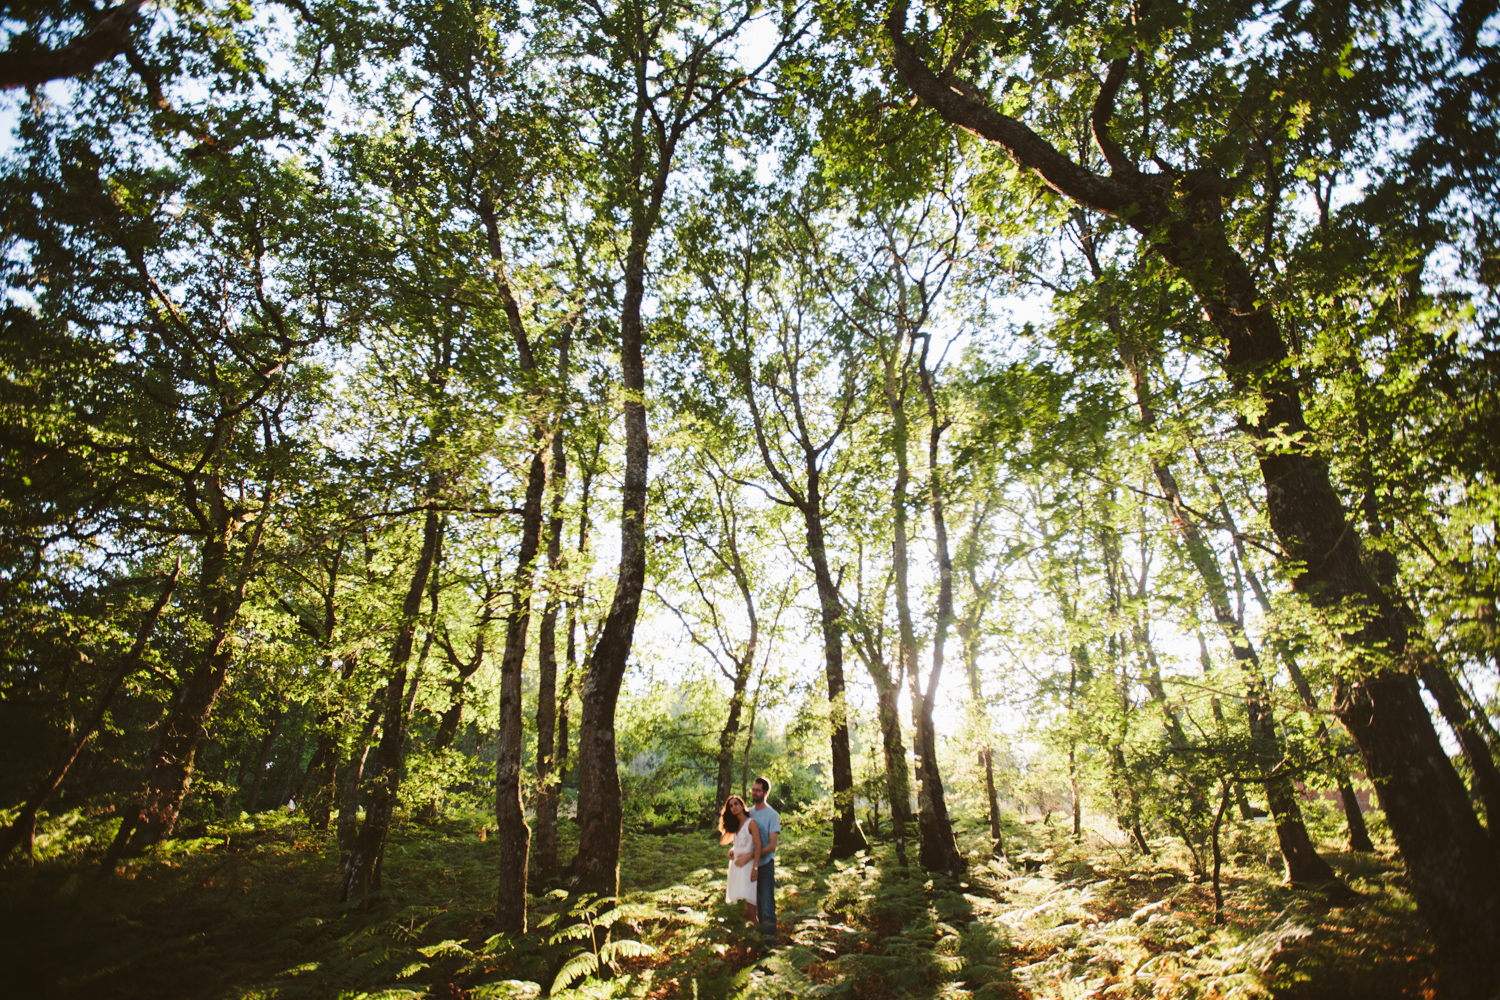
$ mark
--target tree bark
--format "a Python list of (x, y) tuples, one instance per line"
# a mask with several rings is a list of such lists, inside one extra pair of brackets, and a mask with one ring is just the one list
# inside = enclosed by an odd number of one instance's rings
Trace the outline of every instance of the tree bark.
[(353, 840), (340, 880), (339, 902), (347, 902), (379, 888), (384, 851), (397, 796), (406, 732), (406, 693), (407, 665), (411, 658), (422, 601), (441, 541), (444, 521), (434, 505), (441, 492), (442, 480), (437, 472), (429, 472), (426, 490), (428, 509), (424, 520), (423, 541), (404, 601), (391, 652), (390, 671), (381, 704), (381, 737), (375, 749), (372, 776), (365, 778), (366, 816)]
[[(892, 823), (892, 837), (898, 863), (903, 868), (908, 867), (907, 845), (912, 817), (909, 766), (900, 723), (900, 699), (905, 672), (904, 662), (898, 661), (897, 672), (894, 676), (883, 655), (883, 629), (864, 624), (854, 632), (855, 647), (869, 674), (877, 692), (877, 718), (881, 734), (886, 783)], [(863, 592), (858, 601), (863, 604)]]
[[(649, 443), (645, 402), (643, 330), (641, 308), (644, 297), (646, 253), (665, 192), (672, 150), (662, 150), (647, 204), (633, 203), (631, 237), (627, 254), (620, 326), (620, 349), (625, 438), (625, 468), (621, 492), (620, 557), (616, 586), (609, 612), (589, 659), (583, 681), (578, 757), (580, 850), (572, 867), (572, 890), (611, 898), (618, 897), (618, 866), (623, 817), (615, 735), (615, 716), (619, 694), (630, 652), (645, 579), (645, 534)], [(644, 123), (646, 94), (638, 94), (635, 122), (633, 177), (641, 178), (646, 166)]]
[(259, 545), (268, 509), (263, 508), (234, 566), (233, 546), (237, 525), (217, 476), (209, 475), (200, 486), (191, 483), (193, 508), (198, 510), (197, 491), (208, 492), (208, 510), (203, 520), (204, 539), (201, 546), (199, 597), (209, 635), (207, 643), (191, 663), (189, 676), (178, 691), (166, 718), (158, 727), (143, 778), (141, 791), (126, 810), (117, 833), (101, 864), (109, 872), (121, 858), (136, 856), (171, 835), (191, 783), (195, 756), (234, 655), (230, 636), (243, 601), (249, 574)]
[(810, 457), (807, 466), (807, 504), (804, 510), (808, 551), (813, 564), (819, 600), (820, 623), (823, 639), (831, 728), (831, 747), (834, 814), (831, 857), (835, 859), (847, 858), (868, 847), (868, 843), (858, 824), (854, 806), (852, 764), (845, 698), (842, 637), (843, 630), (839, 596), (828, 565), (822, 517), (819, 472)]
[[(561, 772), (557, 757), (557, 742), (560, 712), (557, 696), (557, 662), (556, 639), (558, 611), (563, 602), (561, 575), (565, 567), (562, 551), (563, 520), (562, 511), (566, 479), (566, 455), (561, 432), (556, 430), (552, 440), (552, 499), (547, 554), (550, 577), (547, 602), (541, 618), (538, 651), (537, 754), (536, 767), (537, 789), (535, 802), (536, 826), (530, 865), (530, 878), (539, 885), (551, 879), (557, 872), (557, 825)], [(560, 346), (559, 381), (566, 385), (567, 343)]]
[[(1399, 614), (1361, 559), (1359, 531), (1348, 522), (1323, 460), (1301, 443), (1307, 435), (1298, 385), (1279, 369), (1288, 354), (1279, 328), (1246, 263), (1229, 244), (1219, 212), (1221, 185), (1212, 173), (1199, 171), (1184, 178), (1178, 200), (1169, 201), (1158, 193), (1170, 179), (1145, 176), (1113, 154), (1111, 177), (1103, 178), (1068, 158), (1023, 124), (942, 83), (904, 37), (907, 3), (897, 0), (886, 23), (898, 72), (923, 101), (951, 122), (985, 137), (1061, 194), (1082, 205), (1125, 219), (1193, 288), (1208, 319), (1228, 347), (1223, 367), (1236, 391), (1261, 400), (1257, 415), (1241, 417), (1242, 427), (1256, 443), (1271, 527), (1299, 571), (1293, 587), (1319, 609), (1362, 609), (1365, 623), (1344, 636), (1354, 655), (1335, 683), (1335, 710), (1356, 740), (1409, 870), (1418, 906), (1435, 937), (1452, 997), (1487, 999), (1500, 977), (1500, 863), (1437, 736), (1406, 660), (1408, 635)], [(1096, 137), (1105, 151), (1119, 152), (1100, 124), (1109, 118), (1095, 113)]]
[(926, 799), (918, 816), (922, 834), (921, 865), (929, 871), (945, 871), (956, 879), (968, 870), (969, 864), (953, 835), (953, 823), (948, 817), (948, 803), (938, 766), (938, 733), (933, 725), (933, 705), (938, 699), (938, 686), (948, 642), (948, 630), (953, 624), (953, 561), (948, 554), (948, 526), (947, 505), (939, 449), (946, 424), (938, 410), (938, 396), (932, 370), (927, 367), (927, 350), (931, 343), (925, 338), (916, 361), (916, 374), (927, 402), (927, 483), (932, 494), (933, 550), (938, 559), (938, 613), (933, 631), (933, 665), (927, 676), (927, 691), (921, 697), (921, 721), (916, 728), (922, 751), (922, 798)]
[(358, 830), (358, 807), (364, 780), (364, 770), (373, 747), (371, 742), (381, 717), (381, 700), (378, 692), (370, 696), (368, 713), (357, 737), (339, 794), (339, 807), (336, 833), (342, 861), (346, 861), (353, 849)]
[[(1003, 858), (1005, 854), (1001, 825), (1001, 812), (994, 771), (992, 734), (983, 696), (982, 682), (978, 666), (979, 643), (978, 622), (967, 615), (955, 625), (964, 651), (964, 665), (969, 687), (971, 710), (975, 724), (983, 728), (983, 740), (978, 754), (984, 769), (988, 819), (992, 844), (991, 857)], [(978, 585), (974, 586), (976, 603), (981, 600)]]
[(36, 86), (49, 81), (82, 75), (125, 51), (130, 43), (129, 30), (145, 0), (130, 0), (104, 12), (85, 33), (56, 50), (15, 51), (13, 43), (0, 62), (0, 90)]
[(719, 734), (716, 764), (716, 786), (714, 812), (718, 811), (733, 791), (734, 760), (749, 673), (748, 668), (738, 672), (735, 678), (727, 715)]
[(500, 670), (499, 741), (496, 794), (497, 833), (500, 839), (499, 881), (495, 928), (498, 933), (524, 934), (526, 927), (526, 892), (531, 830), (526, 823), (521, 796), (522, 751), (525, 738), (522, 708), (524, 660), (531, 616), (536, 559), (539, 547), (547, 473), (545, 448), (539, 448), (531, 457), (523, 510), (521, 544), (512, 590), (512, 605), (507, 621), (506, 641)]

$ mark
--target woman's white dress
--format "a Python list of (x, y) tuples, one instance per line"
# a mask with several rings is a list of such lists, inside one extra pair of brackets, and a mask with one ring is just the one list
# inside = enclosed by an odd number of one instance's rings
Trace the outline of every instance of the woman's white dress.
[[(750, 879), (754, 864), (754, 858), (752, 857), (741, 866), (734, 861), (730, 862), (727, 879), (726, 902), (732, 903), (741, 899), (754, 903), (757, 899), (755, 883)], [(742, 855), (753, 855), (754, 846), (749, 827), (752, 821), (747, 818), (735, 836), (732, 846), (736, 860)]]

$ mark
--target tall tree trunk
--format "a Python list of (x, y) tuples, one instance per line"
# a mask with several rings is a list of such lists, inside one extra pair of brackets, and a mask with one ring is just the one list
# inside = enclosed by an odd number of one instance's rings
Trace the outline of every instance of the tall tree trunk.
[(837, 859), (848, 858), (869, 846), (858, 824), (854, 806), (854, 790), (845, 691), (840, 600), (828, 564), (822, 517), (819, 472), (810, 458), (807, 464), (807, 503), (803, 511), (809, 555), (813, 564), (818, 595), (829, 703), (834, 811), (831, 857)]
[(737, 671), (725, 721), (719, 733), (716, 767), (716, 789), (713, 810), (716, 814), (733, 791), (734, 753), (738, 738), (749, 674), (748, 666)]
[(1077, 699), (1081, 668), (1086, 673), (1087, 653), (1080, 648), (1069, 648), (1070, 669), (1067, 702), (1070, 727), (1068, 754), (1068, 770), (1071, 798), (1072, 836), (1075, 842), (1081, 841), (1081, 800), (1076, 748), (1077, 744), (1076, 727)]
[(524, 660), (532, 606), (536, 559), (539, 547), (547, 473), (545, 447), (532, 454), (524, 503), (520, 552), (513, 583), (512, 606), (507, 621), (506, 641), (500, 670), (499, 747), (497, 762), (496, 808), (497, 832), (500, 839), (498, 895), (495, 926), (498, 933), (524, 934), (526, 927), (526, 894), (530, 836), (521, 797), (521, 779), (524, 730), (522, 707)]
[[(578, 654), (579, 609), (583, 606), (586, 583), (580, 579), (567, 602), (566, 625), (565, 673), (561, 693), (558, 700), (557, 738), (557, 772), (561, 789), (568, 781), (573, 759), (570, 740), (571, 704), (582, 674)], [(580, 490), (577, 551), (582, 559), (589, 548), (591, 526), (590, 516), (593, 480), (597, 470), (605, 435), (605, 427), (601, 421), (596, 433), (590, 460), (580, 463)], [(576, 769), (573, 774), (576, 781)]]
[(322, 592), (323, 616), (321, 623), (316, 623), (303, 616), (298, 616), (304, 630), (324, 648), (323, 669), (325, 674), (332, 674), (335, 661), (340, 661), (338, 692), (321, 703), (313, 727), (318, 742), (298, 797), (312, 830), (327, 833), (336, 796), (340, 743), (338, 728), (344, 712), (345, 689), (357, 665), (357, 653), (350, 652), (338, 658), (335, 648), (335, 630), (338, 624), (338, 584), (349, 537), (341, 534), (326, 568), (327, 584)]
[(441, 541), (444, 521), (434, 506), (443, 484), (439, 473), (430, 472), (426, 490), (428, 508), (424, 522), (423, 541), (403, 605), (392, 648), (388, 680), (381, 705), (381, 739), (375, 748), (372, 775), (364, 779), (367, 806), (365, 821), (356, 834), (341, 874), (339, 902), (349, 901), (379, 888), (384, 851), (398, 790), (405, 738), (407, 665), (411, 658), (422, 601)]
[[(946, 805), (945, 791), (937, 761), (934, 716), (934, 703), (943, 668), (947, 635), (953, 620), (953, 576), (947, 533), (944, 490), (940, 462), (940, 437), (946, 425), (940, 418), (936, 400), (933, 374), (927, 366), (928, 339), (924, 339), (918, 362), (919, 383), (926, 399), (929, 419), (928, 452), (928, 476), (934, 535), (933, 545), (938, 567), (939, 582), (931, 664), (925, 692), (919, 692), (915, 669), (912, 673), (913, 692), (917, 697), (918, 716), (916, 730), (922, 762), (918, 820), (921, 835), (920, 862), (928, 871), (942, 871), (957, 879), (967, 868), (967, 860), (958, 849)], [(906, 625), (910, 627), (909, 611)]]
[(305, 727), (297, 727), (297, 740), (289, 758), (290, 766), (287, 771), (287, 777), (282, 786), (280, 794), (276, 801), (281, 806), (295, 805), (294, 796), (301, 783), (302, 775), (301, 760), (306, 747), (307, 733)]
[(912, 815), (909, 768), (900, 721), (900, 699), (905, 672), (904, 665), (899, 663), (895, 676), (883, 657), (883, 636), (880, 632), (867, 629), (864, 635), (856, 638), (856, 647), (876, 689), (877, 697), (877, 719), (881, 734), (887, 796), (891, 806), (892, 836), (898, 863), (903, 869), (909, 865), (907, 846)]
[(983, 695), (982, 682), (978, 666), (979, 643), (977, 622), (969, 622), (967, 617), (956, 625), (964, 653), (964, 666), (969, 687), (971, 712), (975, 725), (982, 729), (982, 740), (978, 752), (980, 761), (984, 769), (987, 809), (992, 844), (991, 857), (1003, 858), (1005, 854), (1001, 825), (1001, 811), (995, 778), (993, 756), (993, 737)]
[[(563, 602), (561, 575), (565, 567), (562, 551), (563, 520), (562, 511), (566, 480), (566, 456), (562, 434), (558, 429), (552, 439), (551, 513), (549, 522), (547, 556), (550, 577), (547, 602), (541, 617), (538, 648), (537, 743), (536, 773), (537, 787), (535, 802), (536, 826), (531, 855), (530, 878), (539, 885), (555, 876), (557, 868), (557, 822), (561, 774), (557, 759), (558, 717), (556, 640), (558, 611)], [(559, 381), (566, 385), (567, 342), (560, 346)]]
[(757, 685), (755, 693), (751, 700), (747, 724), (745, 728), (746, 736), (742, 757), (740, 794), (742, 798), (749, 795), (749, 788), (751, 780), (750, 769), (750, 754), (755, 735), (756, 714), (764, 681), (766, 668), (764, 664), (757, 679)]
[[(620, 325), (620, 355), (625, 437), (625, 468), (621, 492), (620, 557), (615, 591), (607, 617), (589, 659), (583, 682), (578, 754), (578, 817), (581, 847), (572, 867), (572, 890), (612, 898), (618, 896), (618, 865), (623, 816), (615, 734), (615, 716), (619, 694), (630, 652), (645, 579), (645, 535), (649, 444), (645, 400), (643, 330), (641, 308), (644, 297), (646, 253), (665, 192), (672, 150), (662, 150), (648, 205), (637, 201), (632, 207), (631, 239), (627, 253)], [(644, 172), (647, 157), (643, 138), (644, 96), (638, 95), (634, 154), (637, 178)]]
[(141, 623), (131, 647), (120, 660), (115, 672), (99, 695), (90, 717), (72, 735), (53, 768), (34, 791), (10, 825), (0, 837), (0, 863), (4, 862), (18, 846), (29, 863), (34, 853), (33, 847), (36, 821), (40, 810), (52, 793), (58, 788), (85, 745), (102, 722), (115, 695), (123, 683), (142, 663), (146, 647), (164, 609), (170, 601), (179, 580), (181, 565), (180, 558), (176, 563), (156, 601)]

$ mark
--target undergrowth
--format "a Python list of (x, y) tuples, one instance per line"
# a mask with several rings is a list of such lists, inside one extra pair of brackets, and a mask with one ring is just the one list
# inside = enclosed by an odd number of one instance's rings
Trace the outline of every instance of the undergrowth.
[[(1212, 888), (1189, 879), (1189, 861), (1164, 840), (1148, 858), (1100, 843), (1078, 845), (1041, 823), (1012, 823), (1005, 833), (1010, 861), (983, 858), (986, 830), (961, 831), (972, 865), (963, 882), (902, 870), (884, 843), (851, 861), (829, 863), (827, 833), (788, 816), (778, 860), (779, 947), (767, 953), (735, 907), (723, 904), (723, 851), (708, 833), (626, 833), (621, 868), (622, 906), (614, 910), (554, 890), (531, 899), (532, 933), (516, 938), (492, 934), (494, 836), (481, 841), (482, 814), (456, 813), (432, 825), (402, 824), (392, 833), (381, 890), (357, 905), (337, 905), (338, 849), (293, 818), (276, 812), (209, 826), (103, 878), (96, 871), (107, 820), (76, 812), (45, 822), (36, 867), (13, 866), (0, 873), (0, 953), (8, 996), (41, 1000), (102, 997), (198, 1000), (535, 997), (556, 983), (559, 997), (635, 997), (677, 1000), (740, 997), (1224, 998), (1423, 997), (1436, 990), (1436, 973), (1400, 868), (1386, 856), (1327, 855), (1359, 895), (1356, 899), (1281, 886), (1265, 831), (1248, 824), (1235, 832), (1239, 849), (1225, 877), (1225, 922), (1214, 924)], [(609, 942), (575, 930), (580, 920), (609, 925)], [(563, 856), (577, 848), (565, 824)]]

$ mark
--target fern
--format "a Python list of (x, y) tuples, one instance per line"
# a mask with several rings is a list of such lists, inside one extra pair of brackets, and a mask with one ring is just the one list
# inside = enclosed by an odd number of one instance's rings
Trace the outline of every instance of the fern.
[(606, 964), (611, 963), (618, 957), (645, 957), (654, 956), (658, 953), (656, 948), (637, 940), (623, 939), (616, 941), (612, 941), (603, 946), (600, 951), (600, 958)]
[(600, 966), (599, 958), (592, 950), (579, 953), (565, 963), (559, 971), (548, 992), (554, 994), (572, 985), (575, 981), (597, 973)]

